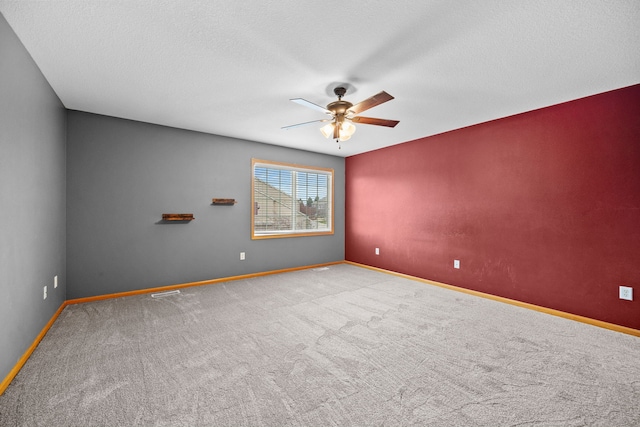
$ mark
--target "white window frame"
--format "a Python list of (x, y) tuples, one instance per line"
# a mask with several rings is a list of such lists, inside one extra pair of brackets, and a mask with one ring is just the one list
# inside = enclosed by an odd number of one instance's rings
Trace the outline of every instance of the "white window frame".
[[(305, 166), (281, 162), (270, 161), (257, 159), (252, 159), (251, 176), (251, 239), (260, 239), (309, 236), (328, 235), (334, 234), (334, 170), (329, 168)], [(260, 217), (259, 208), (265, 209), (267, 207), (257, 205), (256, 194), (256, 168), (264, 168), (278, 170), (284, 170), (293, 172), (293, 176), (291, 184), (292, 195), (290, 197), (291, 206), (289, 209), (291, 213), (290, 228), (282, 229), (256, 230), (257, 221)], [(327, 210), (326, 226), (322, 228), (313, 228), (309, 229), (301, 228), (297, 228), (298, 217), (301, 213), (298, 209), (298, 200), (296, 188), (297, 182), (296, 175), (298, 172), (322, 175), (326, 176), (328, 181), (328, 187), (326, 196)], [(319, 220), (316, 225), (320, 224)]]

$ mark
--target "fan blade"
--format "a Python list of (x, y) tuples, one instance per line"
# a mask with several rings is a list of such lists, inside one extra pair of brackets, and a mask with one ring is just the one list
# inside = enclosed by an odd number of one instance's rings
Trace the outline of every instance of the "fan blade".
[(391, 127), (395, 127), (400, 121), (366, 117), (356, 116), (351, 119), (353, 122), (372, 125)]
[(382, 90), (381, 92), (349, 108), (349, 111), (353, 113), (353, 114), (357, 114), (367, 110), (388, 101), (394, 99), (394, 97)]
[(301, 98), (295, 98), (289, 100), (298, 104), (327, 114), (332, 114), (331, 111), (330, 111), (323, 107)]
[(306, 122), (296, 124), (282, 127), (281, 129), (283, 129), (287, 130), (293, 128), (299, 127), (315, 123), (324, 122), (330, 121), (332, 119), (319, 119), (321, 120), (317, 120)]

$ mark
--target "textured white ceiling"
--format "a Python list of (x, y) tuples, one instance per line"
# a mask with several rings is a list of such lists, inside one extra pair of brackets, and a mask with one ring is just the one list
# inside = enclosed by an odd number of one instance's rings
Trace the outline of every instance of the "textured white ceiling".
[[(0, 1), (0, 12), (4, 15), (67, 108), (336, 155), (347, 156), (622, 87), (640, 83), (640, 0), (558, 0), (408, 1), (194, 0), (82, 0)], [(395, 129), (358, 124), (356, 134), (339, 149), (334, 141), (324, 139), (315, 125), (282, 131), (282, 126), (323, 118), (322, 114), (288, 101), (299, 96), (322, 106), (336, 99), (331, 92), (336, 82), (346, 82), (356, 89), (344, 97), (354, 104), (384, 89), (397, 98), (366, 112), (366, 116), (401, 120)]]

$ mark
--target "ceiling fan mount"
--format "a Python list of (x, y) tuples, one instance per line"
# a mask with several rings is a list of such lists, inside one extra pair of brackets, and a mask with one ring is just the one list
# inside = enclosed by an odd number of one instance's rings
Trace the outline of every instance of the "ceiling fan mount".
[(346, 94), (347, 90), (345, 87), (339, 86), (335, 88), (334, 89), (334, 94), (339, 97), (338, 98), (339, 100)]
[(328, 139), (331, 135), (337, 142), (349, 140), (356, 129), (353, 123), (357, 123), (389, 127), (394, 127), (400, 122), (396, 120), (381, 119), (368, 117), (356, 116), (360, 113), (395, 98), (384, 91), (383, 91), (357, 104), (342, 100), (348, 90), (343, 86), (338, 86), (334, 88), (334, 93), (339, 99), (328, 104), (326, 108), (301, 98), (295, 98), (290, 100), (299, 104), (324, 113), (330, 115), (331, 119), (323, 119), (311, 121), (283, 127), (283, 129), (288, 129), (314, 123), (323, 122), (330, 122), (320, 129), (323, 135)]

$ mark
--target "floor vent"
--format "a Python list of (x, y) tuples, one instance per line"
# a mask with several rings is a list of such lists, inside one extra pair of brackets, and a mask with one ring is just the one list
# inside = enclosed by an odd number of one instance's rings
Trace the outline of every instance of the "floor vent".
[(168, 291), (164, 292), (151, 294), (151, 297), (154, 298), (163, 298), (169, 296), (177, 295), (181, 293), (180, 292), (179, 290), (171, 290), (173, 291)]

